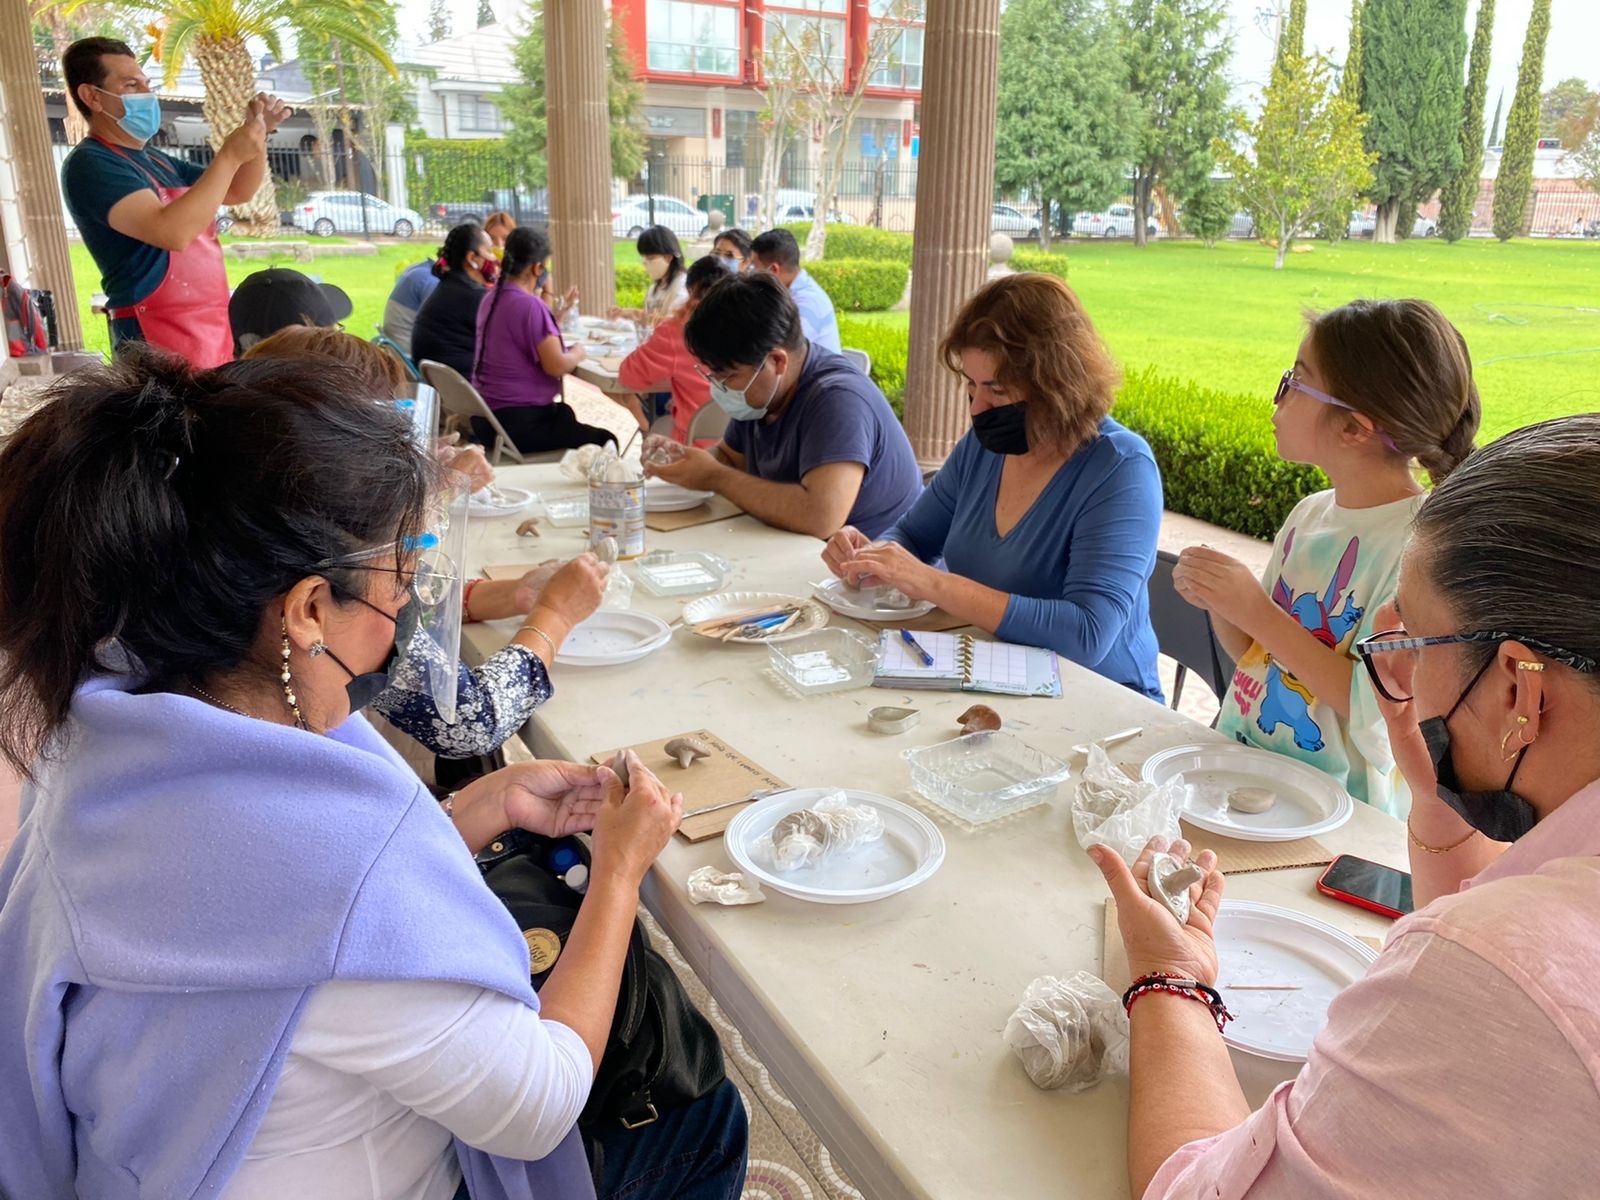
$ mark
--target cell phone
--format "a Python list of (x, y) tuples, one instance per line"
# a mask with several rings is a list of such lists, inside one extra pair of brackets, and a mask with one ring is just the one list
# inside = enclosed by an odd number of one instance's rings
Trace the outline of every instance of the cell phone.
[(1317, 882), (1317, 889), (1324, 894), (1390, 918), (1396, 919), (1413, 911), (1412, 879), (1409, 873), (1385, 866), (1346, 853), (1334, 859)]

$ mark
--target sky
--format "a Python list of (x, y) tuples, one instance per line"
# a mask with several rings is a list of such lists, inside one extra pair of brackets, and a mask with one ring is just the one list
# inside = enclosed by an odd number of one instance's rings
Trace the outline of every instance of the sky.
[[(1592, 89), (1600, 90), (1600, 0), (1553, 0), (1550, 37), (1547, 43), (1543, 89), (1571, 76), (1585, 79)], [(1244, 103), (1265, 84), (1273, 52), (1274, 13), (1280, 2), (1287, 8), (1287, 0), (1228, 0), (1236, 35), (1232, 71), (1237, 101)], [(1533, 0), (1497, 0), (1486, 119), (1491, 119), (1499, 91), (1503, 88), (1508, 109), (1515, 89), (1517, 69)], [(1308, 0), (1306, 45), (1342, 63), (1348, 42), (1349, 0)], [(474, 27), (478, 0), (449, 0), (453, 30), (461, 33)], [(402, 28), (424, 29), (429, 7), (429, 0), (401, 0)], [(515, 24), (527, 7), (523, 0), (490, 0), (495, 11)], [(1479, 0), (1469, 0), (1467, 22), (1469, 35), (1475, 24)]]

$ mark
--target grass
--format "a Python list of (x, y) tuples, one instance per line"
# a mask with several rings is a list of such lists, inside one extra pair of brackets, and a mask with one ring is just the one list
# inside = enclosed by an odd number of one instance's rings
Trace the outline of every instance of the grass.
[[(1433, 239), (1383, 247), (1354, 241), (1293, 254), (1282, 272), (1272, 270), (1273, 250), (1256, 243), (1224, 243), (1212, 249), (1190, 242), (1157, 243), (1140, 252), (1131, 243), (1078, 240), (1069, 243), (1070, 278), (1118, 360), (1130, 371), (1148, 367), (1213, 388), (1261, 398), (1262, 418), (1279, 374), (1292, 362), (1306, 308), (1329, 308), (1356, 297), (1420, 296), (1438, 304), (1468, 339), (1484, 404), (1486, 438), (1547, 417), (1600, 409), (1600, 242), (1473, 241), (1449, 245)], [(355, 310), (345, 327), (366, 337), (376, 324), (399, 269), (432, 254), (435, 241), (418, 238), (409, 243), (381, 245), (376, 256), (324, 257), (302, 266), (291, 259), (228, 261), (230, 282), (266, 266), (292, 266), (336, 283), (350, 294)], [(87, 314), (88, 298), (99, 289), (98, 274), (80, 243), (71, 249), (89, 348), (106, 349), (105, 323)], [(853, 314), (905, 328), (908, 313)], [(638, 261), (630, 242), (615, 243), (617, 263)]]

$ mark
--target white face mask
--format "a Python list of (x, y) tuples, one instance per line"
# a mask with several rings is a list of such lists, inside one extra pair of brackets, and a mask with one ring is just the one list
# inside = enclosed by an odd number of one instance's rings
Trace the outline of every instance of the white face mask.
[(644, 257), (643, 262), (645, 271), (652, 281), (659, 281), (667, 274), (672, 260), (666, 256), (652, 255)]
[(731, 388), (724, 381), (710, 380), (710, 394), (712, 399), (732, 420), (739, 421), (756, 420), (766, 415), (766, 408), (773, 402), (771, 393), (763, 407), (757, 408), (750, 405), (747, 400), (748, 393), (761, 373), (768, 359), (764, 358), (742, 390)]

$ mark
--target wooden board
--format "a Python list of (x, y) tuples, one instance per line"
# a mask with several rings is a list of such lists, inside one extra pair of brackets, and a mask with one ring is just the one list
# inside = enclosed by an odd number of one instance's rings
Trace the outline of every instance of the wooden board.
[(537, 569), (544, 564), (529, 562), (529, 563), (505, 565), (493, 565), (482, 567), (481, 574), (483, 578), (490, 581), (517, 581), (529, 572)]
[[(658, 776), (666, 786), (683, 794), (685, 812), (743, 797), (756, 790), (780, 790), (788, 785), (708, 730), (699, 729), (668, 735), (656, 741), (632, 747), (646, 766)], [(678, 833), (692, 844), (719, 836), (748, 804), (737, 804), (683, 820)], [(684, 768), (664, 752), (665, 743), (681, 736), (696, 737), (712, 751), (710, 757), (696, 760), (689, 768)], [(609, 763), (618, 751), (614, 749), (591, 755), (595, 763)]]
[(1271, 870), (1322, 866), (1332, 862), (1334, 855), (1315, 838), (1304, 838), (1286, 842), (1260, 842), (1240, 840), (1209, 832), (1183, 822), (1183, 832), (1196, 854), (1203, 849), (1211, 849), (1217, 854), (1219, 868), (1227, 875)]
[(719, 495), (715, 495), (709, 500), (695, 508), (674, 512), (646, 512), (645, 523), (647, 528), (659, 532), (671, 532), (723, 520), (742, 515), (745, 511), (732, 501)]

